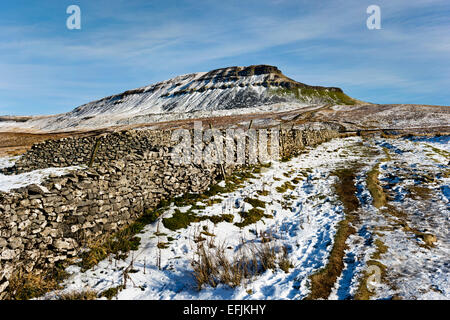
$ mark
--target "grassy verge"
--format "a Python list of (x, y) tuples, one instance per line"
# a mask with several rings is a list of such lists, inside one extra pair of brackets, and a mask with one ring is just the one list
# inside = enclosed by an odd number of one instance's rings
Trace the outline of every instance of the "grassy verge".
[(387, 198), (385, 193), (383, 189), (380, 184), (379, 177), (380, 173), (379, 168), (381, 163), (384, 162), (391, 161), (392, 159), (389, 152), (388, 148), (383, 147), (383, 151), (386, 156), (370, 170), (367, 174), (366, 183), (373, 200), (373, 205), (378, 209), (387, 205)]
[(377, 163), (367, 174), (366, 183), (373, 200), (373, 206), (379, 209), (380, 208), (386, 206), (386, 202), (387, 202), (385, 193), (384, 193), (383, 189), (380, 185), (379, 180), (378, 178), (380, 173), (379, 168), (379, 163)]
[(327, 265), (316, 273), (310, 276), (311, 286), (311, 291), (307, 299), (324, 299), (328, 298), (337, 279), (344, 268), (344, 264), (343, 259), (348, 248), (346, 241), (350, 235), (357, 231), (351, 225), (357, 218), (356, 211), (360, 205), (356, 196), (355, 175), (356, 167), (349, 169), (339, 169), (333, 173), (340, 179), (334, 186), (337, 194), (344, 207), (345, 215), (345, 219), (339, 222), (337, 231)]
[(102, 260), (106, 258), (111, 254), (115, 254), (119, 258), (125, 258), (130, 250), (137, 250), (140, 243), (140, 238), (135, 236), (143, 230), (145, 226), (156, 221), (158, 217), (162, 214), (163, 208), (152, 209), (145, 210), (144, 214), (134, 222), (128, 226), (114, 234), (101, 243), (91, 245), (90, 250), (82, 254), (80, 264), (82, 271), (86, 271), (96, 265)]

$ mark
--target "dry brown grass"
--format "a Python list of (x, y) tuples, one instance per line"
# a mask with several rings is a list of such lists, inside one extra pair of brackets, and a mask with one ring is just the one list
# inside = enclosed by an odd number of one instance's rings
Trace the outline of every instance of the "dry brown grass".
[(48, 139), (56, 139), (62, 137), (68, 136), (63, 134), (42, 134), (24, 133), (4, 132), (0, 132), (0, 156), (13, 156), (21, 154), (27, 151), (33, 144), (41, 142)]
[(202, 242), (198, 243), (191, 264), (193, 268), (193, 275), (197, 285), (197, 289), (200, 290), (205, 286), (210, 286), (215, 287), (220, 284), (224, 284), (233, 288), (242, 284), (269, 269), (277, 269), (278, 267), (285, 272), (289, 272), (289, 268), (293, 267), (291, 262), (288, 257), (288, 252), (287, 248), (277, 245), (273, 239), (269, 239), (265, 236), (265, 241), (253, 242), (249, 244), (243, 240), (239, 251), (235, 254), (227, 253), (227, 246), (223, 243), (219, 245)]
[(379, 170), (379, 164), (377, 164), (367, 173), (366, 184), (367, 182), (367, 187), (372, 197), (373, 201), (373, 206), (379, 209), (380, 208), (384, 206), (386, 206), (387, 201), (386, 196), (384, 192), (382, 187), (380, 185), (378, 177), (380, 173)]
[(16, 132), (0, 132), (0, 157), (5, 156), (13, 156), (22, 154), (29, 150), (33, 144), (36, 144), (48, 140), (54, 140), (74, 136), (84, 136), (95, 135), (99, 133), (96, 131), (89, 131), (83, 132), (79, 131), (73, 132), (45, 133), (38, 133)]
[(283, 253), (279, 260), (279, 265), (280, 269), (284, 271), (285, 273), (289, 273), (289, 269), (294, 267), (291, 260), (289, 258), (288, 254), (288, 250), (286, 246), (283, 246)]
[(387, 148), (383, 147), (383, 151), (386, 156), (370, 170), (367, 174), (366, 183), (367, 183), (367, 187), (372, 197), (373, 201), (373, 205), (378, 209), (387, 205), (387, 198), (385, 193), (383, 189), (380, 184), (379, 178), (380, 170), (379, 172), (380, 163), (392, 160), (392, 159)]
[(57, 296), (57, 300), (93, 300), (97, 299), (97, 297), (98, 293), (96, 291), (92, 290), (84, 290), (80, 291), (77, 291), (65, 293), (61, 294)]
[(9, 295), (8, 299), (13, 300), (27, 300), (39, 297), (49, 292), (60, 288), (58, 283), (68, 275), (64, 271), (55, 269), (54, 271), (45, 274), (27, 273), (19, 271), (12, 276), (7, 290)]
[(409, 190), (411, 199), (416, 200), (428, 200), (432, 198), (432, 191), (430, 188), (422, 186), (416, 185), (412, 185), (414, 186), (411, 186), (407, 189)]
[(198, 290), (201, 290), (203, 286), (207, 285), (215, 287), (220, 283), (226, 284), (232, 287), (238, 286), (248, 273), (249, 264), (252, 263), (248, 259), (241, 255), (233, 260), (231, 260), (225, 255), (226, 247), (222, 245), (218, 247), (207, 248), (202, 241), (198, 246), (195, 254), (196, 256), (191, 263), (193, 268), (193, 274), (196, 281)]

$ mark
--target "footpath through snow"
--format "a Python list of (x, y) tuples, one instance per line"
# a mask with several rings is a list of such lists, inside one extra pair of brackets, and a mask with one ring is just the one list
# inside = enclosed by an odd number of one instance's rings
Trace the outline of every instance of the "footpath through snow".
[[(70, 266), (67, 270), (71, 275), (63, 284), (64, 290), (48, 294), (43, 298), (53, 298), (65, 293), (93, 290), (99, 293), (122, 286), (115, 298), (120, 299), (302, 299), (307, 297), (311, 289), (310, 276), (327, 265), (339, 223), (345, 218), (343, 205), (335, 191), (334, 185), (339, 182), (336, 170), (345, 168), (355, 170), (356, 196), (359, 202), (358, 219), (353, 226), (357, 231), (346, 239), (347, 248), (344, 257), (344, 268), (334, 285), (329, 299), (354, 299), (368, 275), (368, 266), (379, 266), (379, 277), (369, 277), (375, 287), (368, 297), (372, 299), (408, 298), (421, 299), (450, 299), (449, 191), (449, 142), (444, 139), (389, 139), (350, 137), (343, 139), (336, 139), (306, 150), (303, 154), (286, 162), (277, 162), (257, 173), (234, 192), (212, 196), (210, 206), (194, 208), (190, 206), (178, 208), (172, 204), (155, 223), (146, 226), (139, 236), (141, 240), (138, 250), (131, 252), (125, 260), (112, 255), (84, 273), (78, 266)], [(227, 256), (232, 257), (255, 243), (261, 242), (261, 234), (269, 235), (278, 248), (286, 248), (287, 256), (292, 264), (287, 273), (279, 268), (270, 269), (247, 280), (234, 288), (221, 284), (216, 287), (204, 286), (202, 290), (197, 290), (192, 264), (199, 241), (225, 247)], [(232, 215), (232, 221), (215, 223), (205, 219), (174, 231), (166, 228), (162, 219), (172, 218), (178, 212), (194, 212), (198, 217)], [(255, 223), (240, 228), (235, 224), (242, 221), (241, 214), (257, 207), (254, 200), (251, 205), (246, 199), (253, 199), (266, 204), (259, 209), (264, 211), (264, 217)], [(374, 174), (376, 168), (377, 180), (387, 200), (380, 206), (375, 207), (368, 175)], [(433, 241), (427, 242), (426, 233), (434, 236)]]

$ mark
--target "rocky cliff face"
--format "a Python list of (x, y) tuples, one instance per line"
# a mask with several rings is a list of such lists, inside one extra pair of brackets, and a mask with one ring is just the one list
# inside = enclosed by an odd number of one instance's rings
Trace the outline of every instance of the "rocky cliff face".
[[(107, 127), (112, 125), (141, 123), (144, 115), (158, 115), (179, 114), (181, 119), (185, 113), (198, 113), (198, 117), (214, 115), (214, 111), (227, 110), (232, 114), (241, 113), (251, 113), (254, 107), (270, 108), (276, 104), (278, 109), (289, 108), (299, 108), (306, 105), (335, 104), (354, 104), (354, 100), (344, 94), (341, 89), (333, 87), (310, 86), (293, 80), (283, 75), (277, 67), (265, 65), (255, 65), (247, 67), (231, 67), (179, 76), (172, 79), (137, 89), (131, 90), (80, 106), (72, 111), (61, 115), (29, 120), (14, 124), (20, 127), (51, 130)], [(0, 124), (3, 127), (11, 125), (13, 121), (7, 121)]]

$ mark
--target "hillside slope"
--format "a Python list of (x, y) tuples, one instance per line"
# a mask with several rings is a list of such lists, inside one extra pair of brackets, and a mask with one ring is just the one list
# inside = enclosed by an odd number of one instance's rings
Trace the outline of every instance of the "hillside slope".
[(117, 125), (162, 121), (185, 118), (211, 116), (218, 112), (222, 115), (249, 113), (261, 111), (275, 111), (296, 109), (312, 105), (337, 104), (355, 104), (356, 100), (349, 97), (339, 88), (329, 87), (310, 86), (293, 80), (283, 75), (277, 67), (265, 65), (256, 65), (247, 67), (231, 67), (219, 69), (208, 72), (203, 72), (184, 75), (144, 87), (131, 90), (82, 105), (67, 113), (53, 116), (25, 118), (4, 117), (0, 119), (0, 129), (23, 128), (41, 130), (59, 130), (96, 128)]

